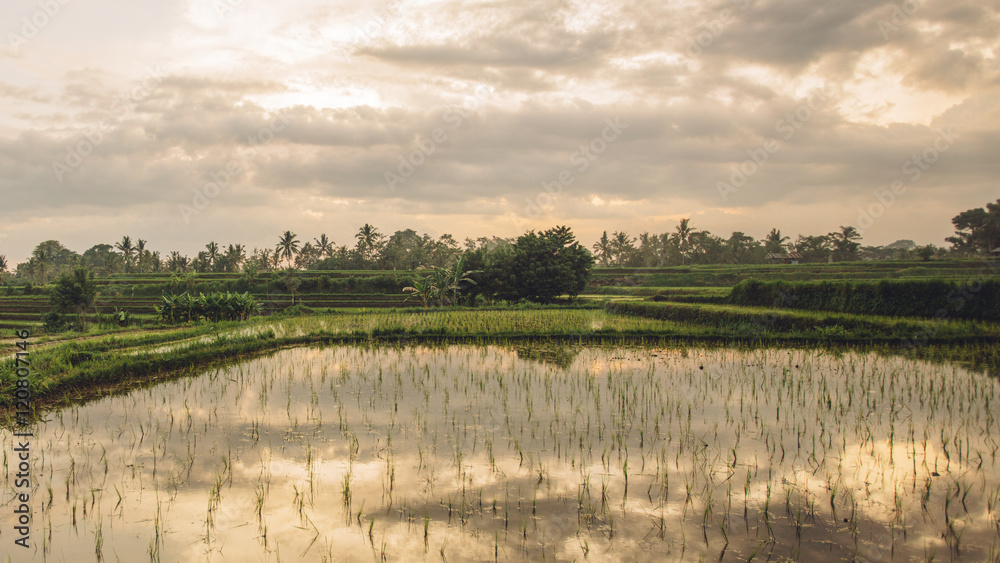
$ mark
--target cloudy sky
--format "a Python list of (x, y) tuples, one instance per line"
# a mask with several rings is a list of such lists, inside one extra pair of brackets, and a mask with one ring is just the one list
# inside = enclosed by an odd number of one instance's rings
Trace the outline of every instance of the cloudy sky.
[(194, 254), (210, 240), (272, 248), (282, 230), (291, 229), (307, 240), (325, 232), (339, 244), (354, 244), (353, 233), (366, 221), (388, 233), (403, 228), (457, 236), (516, 235), (528, 229), (568, 223), (588, 246), (605, 230), (665, 232), (689, 215), (694, 226), (726, 236), (736, 229), (760, 238), (773, 226), (788, 234), (824, 234), (844, 224), (861, 227), (867, 244), (886, 244), (901, 238), (943, 245), (953, 215), (1000, 197), (1000, 33), (1000, 0), (820, 1), (786, 0), (679, 2), (656, 0), (413, 1), (375, 2), (227, 0), (5, 0), (0, 9), (0, 253), (21, 262), (41, 240), (56, 238), (77, 252), (130, 235), (156, 250)]

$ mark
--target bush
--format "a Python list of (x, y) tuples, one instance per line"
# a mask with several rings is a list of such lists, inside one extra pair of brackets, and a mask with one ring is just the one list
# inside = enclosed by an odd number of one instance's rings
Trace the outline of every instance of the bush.
[(180, 295), (164, 295), (162, 305), (155, 308), (161, 321), (169, 323), (198, 321), (203, 318), (214, 322), (232, 320), (245, 320), (256, 314), (260, 314), (260, 304), (248, 293), (219, 293), (201, 294), (194, 296), (186, 291)]
[(41, 319), (43, 324), (43, 328), (46, 333), (56, 333), (64, 331), (67, 325), (67, 321), (64, 315), (54, 311), (41, 314)]

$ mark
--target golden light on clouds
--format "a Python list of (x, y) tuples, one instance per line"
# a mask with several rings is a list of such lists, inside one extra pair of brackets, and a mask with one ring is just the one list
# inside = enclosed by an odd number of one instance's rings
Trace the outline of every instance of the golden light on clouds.
[[(950, 126), (962, 132), (962, 140), (865, 234), (867, 244), (886, 244), (902, 237), (942, 245), (954, 214), (992, 199), (1000, 166), (988, 148), (999, 126), (997, 7), (960, 0), (948, 10), (929, 2), (900, 17), (891, 2), (850, 2), (817, 6), (804, 0), (714, 3), (547, 1), (529, 4), (450, 0), (364, 4), (299, 0), (277, 4), (246, 0), (165, 4), (147, 9), (119, 0), (73, 4), (33, 31), (22, 24), (40, 8), (33, 1), (17, 0), (0, 6), (4, 31), (24, 39), (0, 48), (0, 95), (7, 111), (0, 115), (0, 189), (34, 193), (0, 209), (0, 220), (28, 224), (53, 216), (75, 217), (87, 209), (144, 220), (112, 227), (69, 218), (52, 235), (76, 250), (138, 230), (149, 241), (168, 239), (190, 253), (216, 228), (253, 247), (289, 227), (268, 202), (307, 207), (308, 197), (364, 202), (343, 213), (323, 210), (324, 229), (342, 240), (367, 221), (388, 232), (407, 227), (476, 238), (487, 224), (512, 237), (520, 226), (542, 227), (558, 222), (575, 226), (584, 242), (607, 230), (667, 230), (662, 218), (693, 214), (699, 227), (723, 236), (737, 230), (760, 237), (774, 226), (792, 234), (823, 233), (857, 220), (857, 203), (898, 176), (901, 163), (934, 141), (937, 129)], [(254, 135), (280, 110), (289, 114), (289, 125), (249, 159), (244, 173), (195, 222), (211, 217), (211, 224), (185, 223), (177, 210)], [(67, 175), (53, 173), (99, 124), (155, 64), (165, 74)], [(780, 139), (782, 145), (733, 197), (723, 200), (716, 189), (764, 138)], [(573, 154), (599, 134), (609, 118), (631, 125), (584, 169), (571, 162)], [(785, 140), (775, 123), (803, 105), (816, 89), (834, 94)], [(443, 139), (403, 183), (390, 190), (385, 178), (437, 131)], [(563, 169), (573, 174), (572, 182), (529, 219), (528, 206)], [(4, 253), (21, 258), (39, 241), (15, 233), (4, 240)], [(431, 208), (444, 224), (422, 219)]]

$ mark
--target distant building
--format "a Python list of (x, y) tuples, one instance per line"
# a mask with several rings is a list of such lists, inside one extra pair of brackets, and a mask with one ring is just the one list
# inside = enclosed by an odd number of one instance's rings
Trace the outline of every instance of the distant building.
[(1000, 255), (1000, 247), (996, 248), (991, 251), (991, 254), (996, 255)]
[(794, 264), (798, 264), (802, 257), (801, 253), (795, 252), (782, 253), (778, 252), (771, 252), (767, 254), (766, 259), (771, 263)]

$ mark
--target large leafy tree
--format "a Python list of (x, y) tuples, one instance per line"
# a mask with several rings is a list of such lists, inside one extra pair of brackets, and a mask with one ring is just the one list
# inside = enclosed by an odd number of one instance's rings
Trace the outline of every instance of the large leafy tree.
[[(590, 252), (576, 241), (575, 237), (568, 227), (558, 226), (540, 233), (530, 232), (521, 236), (501, 260), (493, 265), (492, 274), (499, 278), (498, 297), (508, 299), (523, 299), (544, 303), (550, 302), (560, 295), (576, 296), (583, 290), (587, 283), (595, 261)], [(484, 275), (492, 273), (488, 269)]]
[(759, 262), (763, 258), (762, 253), (764, 250), (760, 243), (752, 237), (740, 231), (734, 231), (725, 243), (725, 249), (727, 254), (726, 262), (738, 264), (746, 264)]
[(103, 277), (115, 272), (117, 263), (119, 259), (113, 251), (113, 246), (109, 244), (98, 244), (85, 251), (82, 257), (82, 265), (95, 272), (97, 276)]
[(61, 313), (72, 312), (78, 315), (82, 329), (86, 329), (86, 314), (93, 305), (96, 298), (97, 287), (94, 278), (93, 272), (81, 267), (74, 270), (72, 274), (66, 273), (59, 278), (51, 295), (51, 303), (55, 310)]
[(977, 208), (968, 210), (958, 214), (952, 220), (955, 230), (955, 236), (946, 238), (946, 241), (952, 244), (952, 249), (962, 254), (989, 253), (1000, 246), (1000, 198), (993, 203), (988, 203), (985, 208)]
[(792, 248), (803, 256), (803, 260), (810, 262), (816, 262), (825, 261), (831, 256), (832, 244), (830, 237), (823, 235), (816, 236), (806, 235), (799, 235)]

